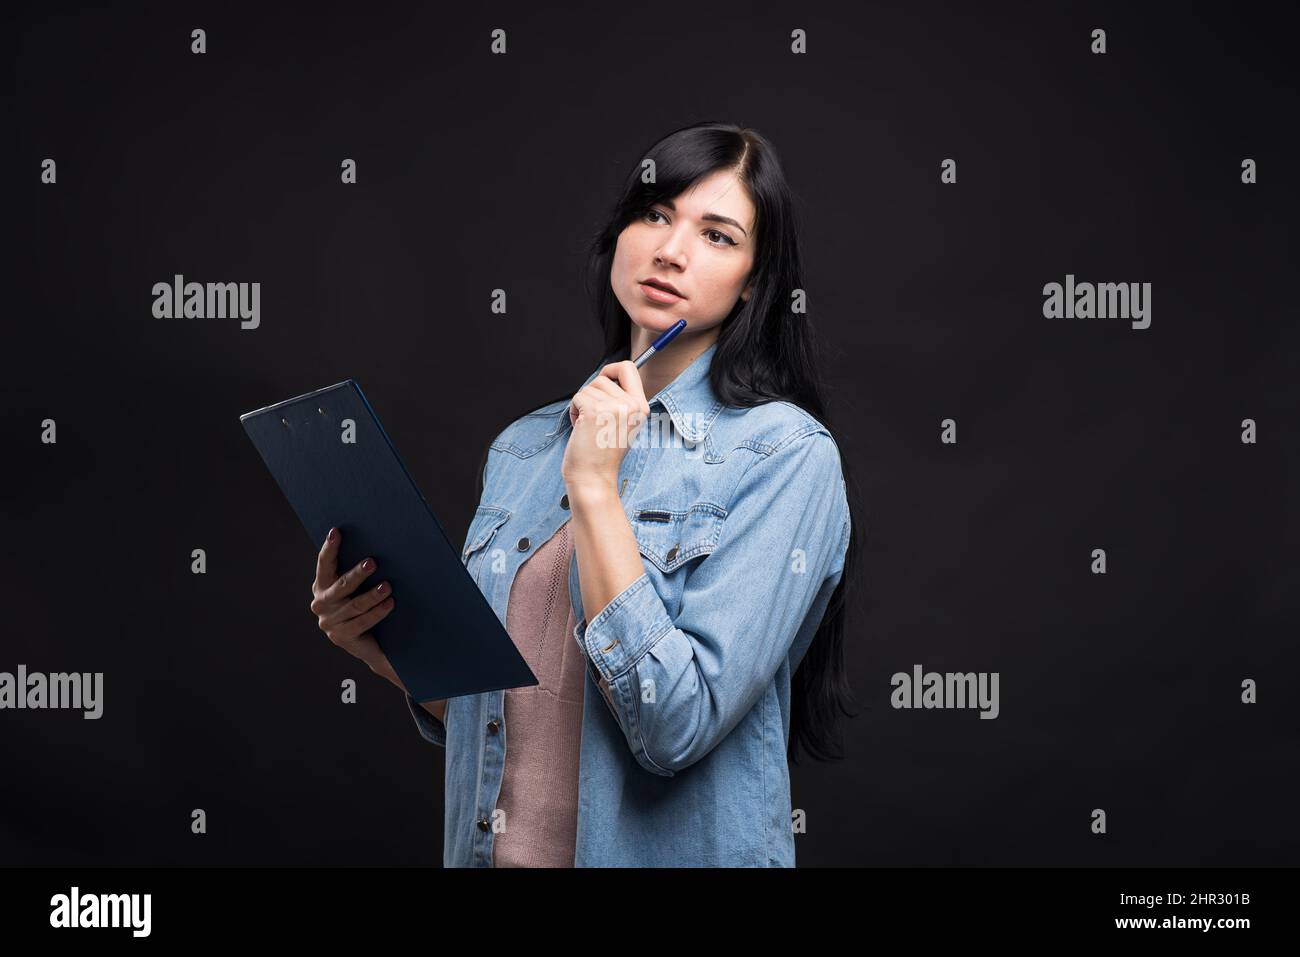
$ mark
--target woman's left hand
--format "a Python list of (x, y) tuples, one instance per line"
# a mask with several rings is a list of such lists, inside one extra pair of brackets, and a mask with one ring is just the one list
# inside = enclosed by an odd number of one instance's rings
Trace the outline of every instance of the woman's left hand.
[(573, 427), (563, 459), (562, 478), (571, 493), (582, 487), (614, 487), (622, 463), (634, 434), (650, 413), (637, 366), (630, 359), (605, 365), (595, 378), (573, 397), (568, 411)]

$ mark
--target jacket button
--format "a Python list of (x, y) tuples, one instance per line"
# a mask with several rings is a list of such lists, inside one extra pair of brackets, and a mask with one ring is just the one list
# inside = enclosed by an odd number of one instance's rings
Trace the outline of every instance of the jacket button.
[(493, 734), (498, 733), (500, 723), (498, 719), (493, 719), (488, 722), (487, 727), (488, 731)]
[(477, 824), (480, 830), (486, 832), (490, 830), (490, 822), (486, 818), (482, 818), (478, 820)]
[(667, 562), (672, 562), (677, 556), (679, 549), (676, 545), (671, 548), (667, 554), (666, 558)]
[(569, 510), (570, 506), (569, 503), (569, 499), (567, 493), (561, 498), (560, 504), (562, 509)]
[(521, 537), (517, 543), (517, 547), (520, 552), (524, 552), (528, 550), (529, 546), (529, 539), (526, 537)]

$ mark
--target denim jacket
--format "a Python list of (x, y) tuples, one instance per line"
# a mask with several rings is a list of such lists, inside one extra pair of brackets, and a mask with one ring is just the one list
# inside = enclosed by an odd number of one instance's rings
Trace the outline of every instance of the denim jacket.
[[(842, 574), (850, 529), (845, 485), (837, 445), (823, 425), (797, 406), (781, 400), (746, 409), (725, 407), (713, 394), (707, 375), (716, 342), (649, 400), (651, 415), (634, 433), (616, 483), (644, 565), (644, 573), (588, 620), (582, 608), (576, 552), (569, 568), (569, 595), (577, 624), (572, 635), (587, 662), (581, 730), (575, 866), (795, 866), (787, 747), (790, 722), (790, 683)], [(572, 428), (564, 400), (523, 415), (490, 444), (481, 499), (462, 548), (464, 565), (504, 624), (512, 582), (520, 566), (571, 516), (560, 467)], [(504, 690), (448, 699), (445, 725), (407, 695), (408, 706), (422, 738), (445, 749), (444, 866), (492, 867), (494, 834), (508, 824), (495, 813), (510, 732), (503, 718)]]

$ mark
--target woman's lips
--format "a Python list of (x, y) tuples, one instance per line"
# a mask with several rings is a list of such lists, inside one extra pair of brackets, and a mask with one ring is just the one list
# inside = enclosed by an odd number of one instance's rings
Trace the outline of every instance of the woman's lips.
[(644, 283), (640, 283), (639, 285), (644, 295), (652, 301), (667, 304), (675, 303), (682, 300), (683, 298), (672, 293), (654, 286)]

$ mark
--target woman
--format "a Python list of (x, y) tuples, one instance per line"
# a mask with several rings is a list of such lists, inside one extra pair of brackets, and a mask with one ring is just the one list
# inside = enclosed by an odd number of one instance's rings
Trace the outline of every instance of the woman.
[[(759, 134), (730, 124), (704, 123), (677, 130), (656, 144), (631, 171), (608, 224), (594, 242), (590, 267), (604, 339), (603, 359), (580, 388), (516, 419), (492, 441), (484, 456), (480, 503), (468, 531), (462, 560), (540, 681), (535, 686), (420, 703), (406, 698), (422, 737), (446, 750), (445, 866), (794, 866), (795, 859), (788, 763), (802, 746), (819, 759), (830, 754), (848, 695), (842, 659), (845, 585), (853, 579), (856, 534), (839, 449), (827, 424), (808, 325), (790, 195), (774, 150)], [(403, 688), (368, 629), (396, 607), (384, 583), (350, 597), (377, 570), (369, 559), (338, 577), (336, 529), (319, 555), (312, 609), (329, 638)], [(630, 360), (681, 318), (686, 330), (638, 370)]]

